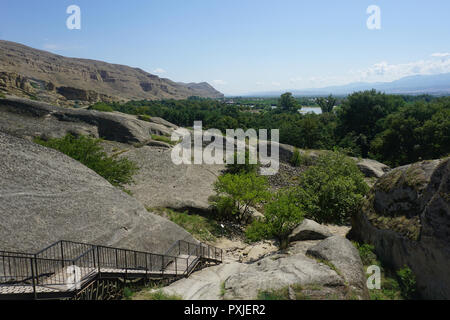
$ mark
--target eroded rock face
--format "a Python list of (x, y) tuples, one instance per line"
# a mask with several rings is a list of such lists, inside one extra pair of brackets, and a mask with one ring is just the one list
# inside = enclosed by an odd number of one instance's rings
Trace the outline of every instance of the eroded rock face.
[(0, 132), (0, 249), (6, 250), (34, 252), (62, 239), (128, 248), (138, 250), (163, 253), (177, 240), (184, 239), (190, 241), (194, 241), (191, 235), (173, 223), (159, 216), (150, 213), (136, 200), (113, 186), (97, 174), (78, 162), (56, 151)]
[[(296, 242), (287, 251), (282, 253), (272, 250), (257, 260), (244, 263), (239, 262), (227, 251), (225, 255), (225, 262), (219, 266), (210, 267), (194, 273), (190, 278), (180, 280), (162, 289), (168, 294), (180, 296), (184, 299), (189, 300), (207, 299), (250, 300), (256, 299), (261, 291), (272, 291), (289, 289), (289, 298), (291, 299), (291, 291), (295, 291), (293, 295), (299, 294), (300, 298), (311, 299), (368, 299), (368, 294), (365, 285), (365, 276), (357, 250), (348, 240), (339, 236), (334, 236), (322, 241), (319, 240)], [(320, 259), (307, 255), (306, 250), (313, 251), (320, 255)], [(256, 249), (261, 247), (262, 243), (256, 245)], [(252, 251), (248, 247), (244, 250)]]
[(132, 195), (147, 207), (152, 208), (157, 208), (162, 207), (180, 210), (193, 210), (208, 211), (210, 208), (209, 197), (215, 195), (213, 186), (221, 172), (225, 169), (225, 165), (189, 165), (185, 164), (179, 165), (175, 165), (171, 158), (172, 150), (165, 147), (155, 147), (145, 146), (141, 148), (132, 149), (122, 155), (136, 163), (140, 169), (134, 177), (135, 183), (126, 187), (134, 194)]
[(152, 134), (165, 135), (169, 134), (174, 130), (159, 123), (148, 122), (139, 120), (134, 116), (117, 113), (108, 113), (88, 110), (76, 109), (70, 109), (53, 106), (45, 103), (22, 99), (14, 98), (0, 99), (0, 131), (16, 136), (29, 139), (42, 136), (50, 138), (56, 138), (61, 137), (69, 133), (80, 135), (87, 135), (104, 138), (108, 140), (126, 143), (143, 143), (149, 140)]
[(408, 265), (416, 275), (419, 293), (426, 299), (450, 299), (450, 293), (450, 184), (450, 158), (440, 160), (426, 161), (397, 168), (384, 176), (375, 184), (370, 193), (366, 204), (361, 212), (353, 218), (352, 224), (353, 228), (349, 236), (374, 245), (378, 256), (381, 260), (396, 270)]
[(354, 245), (348, 240), (340, 236), (334, 236), (326, 239), (308, 250), (306, 254), (316, 258), (327, 261), (333, 265), (342, 276), (348, 284), (353, 292), (357, 293), (360, 297), (368, 298), (368, 290), (366, 284), (366, 278), (364, 274), (363, 265), (358, 251)]
[(290, 242), (298, 241), (315, 240), (320, 240), (325, 239), (332, 236), (332, 235), (327, 228), (321, 225), (314, 221), (307, 219), (305, 219), (302, 224), (295, 228), (289, 237)]

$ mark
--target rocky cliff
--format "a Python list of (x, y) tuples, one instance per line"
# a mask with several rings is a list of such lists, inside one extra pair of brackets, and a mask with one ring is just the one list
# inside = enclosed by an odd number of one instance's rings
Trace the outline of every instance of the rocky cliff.
[(352, 219), (353, 228), (349, 236), (374, 245), (378, 256), (385, 263), (396, 270), (406, 266), (410, 267), (417, 279), (418, 289), (422, 297), (430, 299), (449, 299), (450, 293), (450, 158), (438, 160), (421, 162), (397, 168), (384, 176), (377, 182), (369, 194), (367, 202), (362, 211)]
[(72, 105), (76, 103), (91, 103), (99, 101), (112, 101), (152, 99), (185, 99), (191, 96), (196, 96), (208, 98), (220, 98), (224, 96), (207, 83), (191, 84), (178, 83), (148, 73), (140, 69), (98, 61), (83, 59), (69, 58), (25, 46), (17, 43), (0, 40), (0, 90), (22, 96), (37, 98), (44, 101), (65, 105)]

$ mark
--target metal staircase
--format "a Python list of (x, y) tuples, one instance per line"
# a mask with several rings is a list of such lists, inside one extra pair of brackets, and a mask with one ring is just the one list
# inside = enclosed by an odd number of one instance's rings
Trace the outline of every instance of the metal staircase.
[(180, 240), (174, 243), (165, 254), (160, 254), (68, 241), (59, 241), (34, 254), (17, 252), (0, 251), (0, 300), (11, 299), (23, 300), (28, 299), (76, 299), (82, 296), (86, 299), (103, 299), (111, 295), (105, 294), (105, 290), (118, 290), (120, 283), (134, 280), (155, 281), (167, 279), (173, 281), (183, 277), (187, 277), (194, 271), (207, 264), (218, 264), (222, 262), (223, 250), (201, 243), (195, 244)]

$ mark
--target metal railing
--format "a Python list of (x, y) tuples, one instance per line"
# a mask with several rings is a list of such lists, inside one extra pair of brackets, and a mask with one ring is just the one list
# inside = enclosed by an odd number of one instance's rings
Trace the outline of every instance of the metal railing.
[(165, 254), (157, 254), (132, 250), (68, 241), (59, 241), (34, 254), (5, 251), (0, 251), (0, 286), (25, 286), (32, 287), (32, 291), (36, 298), (37, 287), (45, 287), (56, 291), (69, 292), (79, 289), (97, 276), (104, 274), (112, 274), (118, 277), (124, 277), (133, 276), (138, 277), (169, 276), (173, 277), (188, 276), (200, 259), (216, 262), (222, 262), (223, 250), (201, 243), (196, 244), (183, 241), (176, 241)]

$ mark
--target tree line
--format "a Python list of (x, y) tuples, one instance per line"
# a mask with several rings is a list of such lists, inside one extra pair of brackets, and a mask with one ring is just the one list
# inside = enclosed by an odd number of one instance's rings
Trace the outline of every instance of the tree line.
[(361, 92), (356, 92), (343, 99), (337, 99), (331, 96), (316, 99), (316, 104), (322, 108), (323, 114), (300, 114), (301, 104), (289, 93), (283, 94), (278, 100), (278, 108), (274, 109), (268, 106), (255, 112), (250, 112), (248, 107), (227, 104), (223, 101), (209, 99), (191, 98), (186, 100), (132, 101), (123, 104), (117, 103), (97, 103), (90, 108), (104, 111), (119, 111), (124, 113), (154, 117), (161, 117), (179, 126), (188, 127), (192, 126), (194, 121), (203, 121), (204, 128), (216, 128), (222, 130), (238, 128), (247, 129), (280, 129), (280, 142), (304, 149), (324, 149), (333, 150), (337, 147), (352, 156), (376, 159), (389, 165), (396, 166), (427, 159), (439, 158), (450, 154), (450, 97), (410, 96), (389, 95), (373, 90)]

